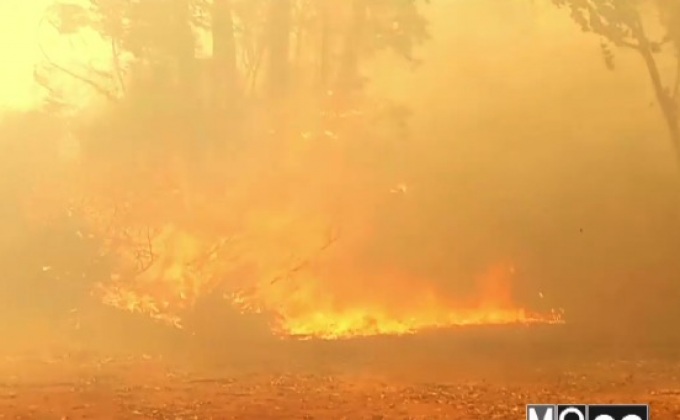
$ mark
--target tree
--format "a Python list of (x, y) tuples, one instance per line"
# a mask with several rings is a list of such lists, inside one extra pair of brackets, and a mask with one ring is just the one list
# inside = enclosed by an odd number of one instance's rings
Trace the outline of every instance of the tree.
[[(612, 70), (614, 66), (614, 55), (610, 46), (632, 50), (638, 53), (643, 60), (651, 80), (657, 101), (668, 129), (678, 162), (680, 164), (680, 128), (678, 117), (680, 78), (680, 2), (673, 0), (655, 0), (651, 2), (643, 0), (551, 0), (559, 7), (564, 7), (570, 10), (572, 19), (580, 26), (583, 31), (595, 34), (602, 38), (602, 50), (606, 65)], [(670, 50), (676, 56), (677, 64), (675, 79), (672, 83), (664, 82), (657, 61), (657, 55)], [(661, 39), (653, 39), (648, 30), (645, 19), (651, 13), (649, 7), (653, 7), (661, 18), (660, 23), (664, 30)]]
[[(367, 95), (361, 66), (377, 52), (390, 50), (412, 64), (414, 46), (427, 38), (426, 23), (420, 13), (418, 0), (79, 0), (84, 6), (62, 3), (52, 8), (49, 21), (65, 38), (85, 29), (110, 42), (112, 67), (98, 78), (84, 65), (75, 79), (111, 99), (96, 118), (89, 119), (79, 138), (85, 140), (80, 164), (66, 183), (72, 189), (52, 188), (74, 203), (75, 218), (84, 220), (91, 234), (100, 239), (121, 281), (107, 282), (115, 298), (132, 291), (143, 307), (149, 295), (156, 297), (147, 310), (156, 315), (156, 304), (178, 290), (166, 288), (164, 261), (180, 264), (182, 285), (213, 290), (212, 280), (225, 282), (225, 267), (214, 267), (215, 262), (256, 267), (256, 275), (244, 275), (255, 291), (289, 283), (288, 278), (301, 273), (316, 248), (325, 249), (328, 232), (350, 225), (357, 230), (352, 204), (357, 201), (380, 200), (395, 174), (376, 171), (368, 154), (386, 162), (390, 157), (376, 150), (395, 140), (393, 127), (404, 121), (400, 106)], [(46, 86), (55, 80), (54, 73), (74, 73), (69, 67), (52, 68), (52, 73), (43, 74)], [(194, 302), (187, 290), (179, 290), (178, 309)], [(197, 272), (205, 259), (216, 277)], [(272, 281), (272, 273), (285, 272), (286, 281)], [(217, 248), (225, 252), (225, 257), (213, 258)], [(172, 256), (175, 247), (180, 255), (190, 250), (188, 257)], [(235, 250), (241, 255), (226, 256)]]
[(235, 39), (233, 6), (231, 0), (214, 0), (211, 12), (211, 22), (212, 54), (214, 65), (213, 70), (214, 82), (215, 108), (219, 110), (224, 110), (232, 100), (237, 91), (238, 82), (237, 78), (236, 39)]
[[(62, 0), (50, 8), (49, 21), (62, 35), (72, 35), (85, 27), (92, 28), (111, 43), (115, 76), (120, 82), (145, 72), (159, 80), (163, 74), (178, 87), (197, 75), (195, 71), (197, 51), (208, 37), (212, 45), (210, 57), (215, 67), (214, 83), (222, 85), (221, 92), (235, 88), (244, 77), (249, 77), (255, 87), (261, 63), (266, 60), (265, 96), (292, 83), (296, 86), (308, 76), (306, 66), (317, 67), (317, 80), (334, 80), (334, 85), (356, 84), (347, 80), (357, 79), (359, 61), (387, 48), (412, 62), (413, 46), (427, 39), (426, 21), (420, 14), (418, 4), (427, 0), (250, 0), (148, 0), (133, 2), (118, 0), (85, 0), (85, 6)], [(133, 59), (134, 66), (126, 71), (120, 66), (120, 56), (127, 52)], [(200, 31), (207, 31), (207, 37), (202, 37)]]
[(288, 88), (290, 67), (290, 41), (292, 5), (291, 0), (279, 0), (270, 2), (269, 9), (269, 38), (268, 42), (269, 50), (269, 62), (268, 75), (269, 93), (274, 97), (279, 97), (284, 96)]

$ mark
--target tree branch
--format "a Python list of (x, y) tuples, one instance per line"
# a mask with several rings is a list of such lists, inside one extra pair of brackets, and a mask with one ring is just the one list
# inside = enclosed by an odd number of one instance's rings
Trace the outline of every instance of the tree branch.
[[(153, 242), (151, 236), (151, 229), (147, 225), (146, 230), (146, 245), (145, 243), (146, 249), (140, 250), (137, 251), (137, 261), (139, 265), (139, 271), (135, 274), (139, 275), (145, 272), (153, 266), (155, 259), (156, 255), (153, 249)], [(147, 256), (143, 255), (143, 253), (147, 253)], [(146, 262), (143, 260), (146, 259)]]
[(284, 279), (289, 279), (293, 275), (301, 270), (305, 268), (311, 263), (314, 258), (325, 251), (339, 239), (338, 233), (332, 230), (329, 233), (329, 234), (327, 239), (316, 252), (315, 255), (311, 255), (306, 258), (300, 260), (291, 266), (283, 273), (270, 281), (270, 285), (273, 285)]
[(126, 91), (126, 87), (125, 82), (120, 64), (119, 52), (117, 42), (115, 37), (111, 36), (111, 48), (112, 52), (114, 69), (118, 83), (119, 83), (122, 95), (125, 95)]
[(622, 40), (615, 42), (616, 43), (614, 44), (620, 47), (624, 47), (632, 49), (639, 51), (641, 47), (640, 45), (629, 41), (623, 40)]
[[(48, 64), (60, 71), (73, 78), (89, 86), (98, 93), (105, 97), (112, 102), (116, 102), (118, 99), (115, 94), (111, 93), (110, 91), (84, 76), (78, 74), (55, 62), (44, 49), (42, 43), (38, 42), (38, 47), (42, 55)], [(39, 26), (42, 26), (46, 18), (45, 16), (40, 20)]]
[(671, 97), (677, 108), (680, 93), (680, 55), (679, 53), (676, 62), (676, 69), (675, 80)]

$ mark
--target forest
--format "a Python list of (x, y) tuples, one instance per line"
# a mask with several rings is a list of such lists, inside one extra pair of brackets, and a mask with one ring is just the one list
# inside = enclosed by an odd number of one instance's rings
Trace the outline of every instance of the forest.
[[(495, 375), (509, 375), (501, 360), (517, 360), (517, 369), (535, 359), (556, 365), (603, 356), (619, 361), (623, 354), (677, 356), (680, 290), (680, 3), (676, 0), (265, 0), (40, 0), (40, 7), (18, 2), (0, 13), (0, 57), (0, 309), (0, 336), (10, 352), (38, 352), (164, 354), (195, 366), (210, 364), (341, 366), (347, 369), (419, 370), (438, 376), (483, 365)], [(591, 352), (583, 346), (552, 355), (559, 346), (575, 346), (580, 340), (594, 344)], [(431, 391), (446, 400), (445, 390)]]
[[(243, 312), (268, 313), (278, 334), (327, 337), (404, 333), (445, 325), (505, 322), (563, 322), (564, 303), (555, 298), (533, 306), (537, 285), (515, 281), (517, 252), (529, 252), (519, 236), (478, 245), (484, 252), (468, 252), (444, 265), (413, 251), (414, 241), (423, 241), (427, 249), (449, 244), (446, 236), (422, 234), (428, 224), (398, 221), (442, 217), (446, 204), (412, 196), (407, 178), (422, 170), (416, 156), (423, 155), (411, 103), (375, 88), (381, 77), (376, 61), (416, 74), (427, 59), (419, 54), (432, 40), (426, 2), (398, 0), (310, 1), (101, 1), (52, 1), (36, 23), (43, 34), (33, 77), (42, 94), (33, 110), (9, 113), (5, 120), (7, 163), (8, 231), (22, 238), (28, 253), (9, 238), (7, 259), (30, 257), (57, 262), (9, 264), (12, 277), (28, 279), (7, 285), (9, 301), (18, 302), (17, 294), (32, 293), (44, 277), (71, 278), (43, 303), (60, 313), (97, 295), (97, 301), (179, 327), (200, 301), (207, 307), (221, 299)], [(639, 81), (649, 84), (670, 145), (678, 155), (678, 8), (676, 2), (554, 1), (550, 7), (567, 16), (600, 47), (603, 66), (616, 72), (619, 56), (638, 57)], [(38, 264), (45, 270), (38, 276), (24, 271)], [(366, 281), (374, 290), (393, 289), (385, 294), (366, 293)], [(411, 231), (400, 235), (400, 222)], [(501, 13), (523, 9), (512, 5)]]

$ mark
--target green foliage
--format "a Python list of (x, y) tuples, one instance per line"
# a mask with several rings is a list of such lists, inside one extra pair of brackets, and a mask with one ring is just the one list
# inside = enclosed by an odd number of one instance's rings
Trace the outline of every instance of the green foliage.
[(661, 22), (667, 30), (666, 36), (664, 40), (667, 41), (673, 42), (676, 49), (676, 53), (680, 53), (680, 3), (676, 0), (656, 0), (657, 6), (659, 10)]
[[(198, 38), (199, 31), (210, 30), (212, 23), (212, 1), (208, 0), (91, 0), (88, 7), (63, 1), (56, 4), (50, 9), (50, 22), (64, 35), (73, 34), (85, 27), (93, 28), (104, 37), (114, 40), (121, 50), (131, 53), (137, 60), (164, 65), (171, 65), (183, 51), (194, 53), (201, 42)], [(327, 29), (333, 38), (332, 57), (340, 57), (348, 46), (345, 38), (355, 36), (351, 32), (357, 16), (364, 20), (359, 45), (352, 46), (360, 57), (366, 58), (381, 50), (391, 50), (409, 61), (414, 61), (414, 48), (428, 38), (427, 23), (419, 11), (419, 4), (429, 0), (361, 0), (353, 3), (345, 0), (298, 0), (292, 2), (290, 36), (308, 50), (289, 54), (308, 64), (319, 61), (320, 50), (310, 48), (321, 36), (321, 32)], [(268, 11), (273, 0), (233, 0), (230, 4), (234, 18), (232, 31), (237, 42), (239, 68), (249, 71), (258, 66), (269, 47), (266, 34), (272, 24)], [(364, 10), (358, 14), (351, 12), (352, 4)]]
[[(644, 62), (654, 89), (657, 102), (667, 125), (677, 158), (680, 163), (680, 126), (678, 122), (678, 102), (680, 98), (680, 3), (676, 0), (552, 0), (555, 6), (569, 8), (573, 20), (586, 32), (594, 33), (602, 38), (601, 45), (603, 57), (608, 68), (614, 69), (614, 55), (608, 44), (631, 49), (639, 53)], [(663, 45), (672, 44), (677, 60), (675, 79), (672, 83), (665, 82), (654, 55), (664, 52)], [(652, 11), (660, 18), (659, 22), (665, 33), (660, 39), (652, 39), (645, 27), (643, 16), (647, 17)]]
[(62, 34), (67, 35), (72, 35), (78, 32), (85, 27), (93, 26), (94, 22), (94, 17), (87, 8), (81, 5), (67, 2), (58, 2), (48, 8), (46, 17), (50, 23)]
[(410, 61), (414, 60), (413, 52), (415, 47), (428, 39), (427, 22), (418, 10), (420, 0), (373, 0), (368, 3), (369, 25), (370, 30), (368, 32), (372, 38), (372, 46), (374, 50), (390, 49), (402, 57)]
[(592, 32), (603, 37), (618, 46), (625, 45), (635, 39), (633, 28), (638, 20), (638, 8), (639, 1), (627, 0), (552, 0), (556, 5), (562, 7), (566, 7), (570, 9), (572, 19), (580, 26), (583, 31)]
[(602, 41), (600, 45), (601, 50), (606, 67), (610, 70), (614, 70), (615, 66), (614, 58), (614, 54), (611, 49), (609, 45), (604, 41)]
[[(351, 115), (357, 112), (366, 114), (362, 90), (361, 64), (381, 51), (390, 51), (409, 63), (417, 62), (415, 47), (428, 39), (427, 23), (419, 8), (429, 0), (291, 0), (289, 10), (281, 10), (278, 0), (226, 0), (218, 7), (210, 0), (88, 0), (79, 5), (62, 0), (49, 10), (49, 22), (64, 36), (76, 34), (85, 28), (92, 29), (110, 44), (113, 67), (106, 78), (94, 69), (76, 74), (67, 68), (53, 66), (111, 99), (113, 104), (107, 115), (106, 128), (96, 129), (91, 149), (108, 150), (112, 147), (134, 150), (158, 151), (159, 137), (152, 133), (167, 130), (173, 133), (162, 138), (163, 146), (179, 145), (184, 149), (211, 150), (218, 137), (229, 137), (232, 142), (255, 135), (246, 131), (264, 129), (265, 121), (287, 121), (287, 125), (307, 128), (328, 123), (321, 114)], [(287, 83), (285, 99), (275, 104), (266, 86), (280, 86)], [(38, 74), (41, 84), (54, 92), (51, 99), (57, 99), (59, 90), (49, 87), (55, 68)], [(212, 41), (215, 36), (221, 36), (219, 55)], [(277, 42), (283, 34), (288, 33), (288, 42)], [(280, 116), (281, 108), (287, 108), (285, 119)], [(402, 127), (402, 117), (393, 124)], [(341, 126), (352, 126), (344, 119)], [(256, 128), (248, 126), (257, 119)], [(372, 124), (366, 118), (366, 130)], [(121, 88), (110, 89), (113, 84)]]
[(625, 47), (639, 50), (643, 47), (653, 53), (660, 52), (663, 44), (669, 41), (675, 41), (676, 49), (679, 44), (675, 34), (677, 30), (680, 17), (680, 7), (676, 0), (656, 0), (656, 5), (661, 16), (661, 22), (664, 26), (666, 34), (662, 39), (658, 40), (649, 39), (644, 30), (641, 15), (643, 7), (650, 6), (649, 1), (641, 0), (552, 0), (555, 5), (569, 9), (572, 18), (583, 31), (592, 33), (602, 37), (602, 50), (606, 65), (610, 68), (613, 67), (613, 53), (607, 44), (611, 44), (617, 47)]

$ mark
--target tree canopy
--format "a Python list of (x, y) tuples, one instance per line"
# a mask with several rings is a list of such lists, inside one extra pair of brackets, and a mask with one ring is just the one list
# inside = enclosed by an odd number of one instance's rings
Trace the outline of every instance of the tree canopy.
[[(95, 33), (108, 52), (110, 67), (103, 69), (84, 63), (76, 68), (53, 60), (49, 50), (44, 48), (45, 64), (35, 72), (41, 83), (53, 92), (53, 105), (69, 106), (59, 93), (57, 76), (69, 78), (104, 98), (103, 105), (70, 125), (81, 145), (81, 162), (73, 172), (37, 192), (58, 191), (57, 203), (46, 207), (74, 211), (111, 259), (121, 281), (104, 282), (101, 289), (105, 301), (115, 306), (127, 297), (139, 300), (135, 309), (161, 319), (162, 315), (150, 302), (170, 301), (168, 310), (185, 310), (204, 290), (217, 287), (234, 267), (260, 267), (250, 278), (257, 293), (274, 288), (289, 290), (288, 282), (267, 283), (274, 278), (300, 276), (300, 268), (335, 241), (335, 232), (343, 228), (343, 241), (364, 233), (373, 214), (360, 213), (355, 202), (379, 204), (397, 180), (398, 165), (385, 164), (396, 156), (394, 145), (403, 137), (407, 113), (402, 105), (369, 94), (363, 64), (380, 54), (390, 53), (407, 66), (418, 62), (415, 47), (429, 38), (418, 0), (82, 0), (78, 3), (62, 0), (50, 9), (44, 20), (66, 41), (86, 33)], [(168, 273), (172, 265), (182, 265), (181, 276)], [(376, 170), (373, 163), (379, 156), (383, 169)]]
[[(601, 39), (602, 52), (606, 64), (610, 69), (614, 69), (614, 54), (611, 46), (632, 50), (638, 53), (643, 59), (653, 86), (657, 101), (669, 130), (671, 139), (680, 163), (680, 129), (678, 121), (678, 112), (680, 96), (680, 3), (674, 0), (552, 0), (555, 5), (569, 9), (572, 18), (583, 31), (598, 35)], [(664, 80), (657, 62), (657, 55), (666, 53), (674, 55), (677, 63), (675, 73)], [(654, 31), (649, 28), (661, 30)]]

